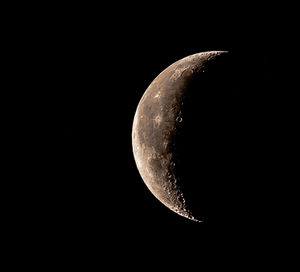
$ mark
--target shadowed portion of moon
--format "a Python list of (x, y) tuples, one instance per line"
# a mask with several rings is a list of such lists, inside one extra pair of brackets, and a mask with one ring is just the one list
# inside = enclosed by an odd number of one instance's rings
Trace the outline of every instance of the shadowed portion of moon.
[(232, 193), (247, 179), (251, 179), (250, 174), (245, 178), (245, 173), (249, 173), (249, 163), (246, 156), (254, 146), (249, 139), (251, 132), (251, 116), (250, 103), (242, 89), (241, 84), (246, 81), (242, 63), (229, 53), (220, 51), (212, 51), (192, 55), (178, 61), (167, 68), (153, 81), (144, 94), (137, 108), (134, 119), (132, 135), (133, 152), (138, 169), (146, 185), (154, 195), (158, 199), (166, 206), (180, 215), (195, 221), (221, 220), (222, 216), (230, 214), (241, 198)]

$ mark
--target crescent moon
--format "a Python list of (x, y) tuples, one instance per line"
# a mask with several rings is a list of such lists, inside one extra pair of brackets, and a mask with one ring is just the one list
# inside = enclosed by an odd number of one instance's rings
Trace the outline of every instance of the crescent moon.
[(139, 172), (145, 184), (156, 198), (167, 207), (176, 213), (184, 217), (194, 221), (201, 222), (201, 218), (197, 217), (193, 214), (193, 208), (188, 205), (188, 201), (182, 189), (182, 184), (186, 181), (179, 178), (176, 169), (176, 155), (174, 151), (176, 148), (176, 138), (180, 130), (181, 124), (185, 122), (184, 115), (184, 108), (186, 99), (190, 94), (190, 88), (195, 78), (201, 78), (201, 74), (206, 73), (206, 69), (209, 64), (221, 56), (228, 53), (227, 51), (209, 51), (188, 56), (172, 64), (157, 76), (147, 89), (141, 99), (137, 107), (134, 118), (132, 132), (132, 143), (134, 158)]

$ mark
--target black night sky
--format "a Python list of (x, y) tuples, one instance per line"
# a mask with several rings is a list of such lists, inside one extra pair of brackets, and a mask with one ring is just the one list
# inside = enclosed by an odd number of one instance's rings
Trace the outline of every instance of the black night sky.
[[(278, 37), (270, 34), (274, 26), (267, 21), (262, 25), (254, 26), (257, 17), (240, 15), (231, 16), (223, 14), (221, 10), (213, 15), (204, 11), (190, 11), (189, 15), (183, 10), (170, 10), (166, 13), (156, 13), (156, 9), (140, 8), (135, 12), (128, 7), (108, 12), (102, 8), (96, 10), (88, 9), (72, 11), (68, 9), (58, 13), (56, 19), (42, 27), (41, 31), (46, 34), (41, 42), (41, 62), (46, 62), (45, 80), (50, 99), (54, 102), (51, 115), (55, 129), (52, 136), (55, 143), (55, 155), (52, 161), (51, 182), (43, 194), (48, 199), (47, 206), (43, 211), (48, 237), (55, 250), (65, 252), (67, 258), (85, 255), (92, 259), (114, 257), (117, 263), (123, 254), (132, 255), (133, 263), (143, 256), (153, 266), (156, 259), (173, 258), (190, 258), (189, 262), (198, 265), (217, 256), (218, 260), (228, 261), (228, 257), (247, 258), (238, 249), (261, 242), (261, 236), (270, 241), (271, 237), (270, 226), (275, 217), (282, 213), (273, 193), (278, 189), (274, 178), (266, 178), (266, 183), (254, 183), (246, 192), (248, 198), (252, 195), (252, 214), (248, 216), (240, 206), (236, 217), (220, 222), (198, 224), (179, 216), (162, 205), (145, 186), (136, 168), (132, 153), (131, 138), (132, 121), (138, 102), (151, 81), (164, 69), (175, 61), (193, 53), (212, 50), (228, 50), (244, 62), (248, 81), (240, 83), (250, 94), (253, 107), (260, 108), (261, 119), (255, 116), (264, 132), (264, 141), (261, 145), (271, 150), (274, 143), (275, 120), (280, 120), (281, 114), (278, 110), (279, 93), (277, 89), (278, 82), (276, 62), (273, 56)], [(277, 154), (268, 154), (260, 174), (273, 177)], [(242, 186), (235, 190), (237, 195), (246, 189)], [(130, 266), (130, 258), (123, 261)], [(215, 202), (216, 207), (224, 203)], [(250, 211), (249, 204), (245, 210)], [(263, 155), (257, 154), (258, 159)]]

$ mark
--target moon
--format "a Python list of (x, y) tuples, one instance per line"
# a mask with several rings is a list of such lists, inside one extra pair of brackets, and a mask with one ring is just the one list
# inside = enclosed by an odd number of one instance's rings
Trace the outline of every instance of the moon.
[[(191, 55), (177, 61), (168, 67), (157, 76), (149, 86), (140, 100), (135, 113), (132, 130), (132, 143), (134, 158), (139, 172), (145, 184), (155, 197), (164, 205), (179, 215), (197, 222), (205, 220), (207, 212), (205, 208), (213, 201), (207, 195), (217, 178), (215, 172), (226, 171), (226, 169), (216, 168), (216, 160), (220, 160), (225, 151), (221, 151), (225, 136), (219, 136), (226, 133), (226, 129), (232, 125), (232, 114), (234, 90), (239, 92), (233, 83), (230, 62), (230, 53), (226, 51), (209, 51)], [(223, 154), (217, 156), (217, 152)]]

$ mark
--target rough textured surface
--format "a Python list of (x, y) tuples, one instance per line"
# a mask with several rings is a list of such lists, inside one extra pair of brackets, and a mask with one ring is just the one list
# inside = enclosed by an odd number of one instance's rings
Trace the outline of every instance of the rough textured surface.
[(179, 162), (176, 144), (182, 125), (185, 122), (184, 115), (185, 102), (188, 97), (195, 78), (202, 73), (206, 73), (206, 68), (209, 63), (220, 55), (226, 54), (226, 52), (214, 51), (209, 52), (205, 52), (189, 56), (176, 62), (163, 71), (150, 85), (142, 97), (136, 111), (133, 124), (132, 137), (133, 152), (138, 169), (146, 185), (154, 195), (158, 199), (166, 206), (175, 212), (187, 218), (197, 221), (202, 220), (193, 214), (193, 209), (189, 205), (182, 188), (184, 182), (176, 169), (176, 163)]

